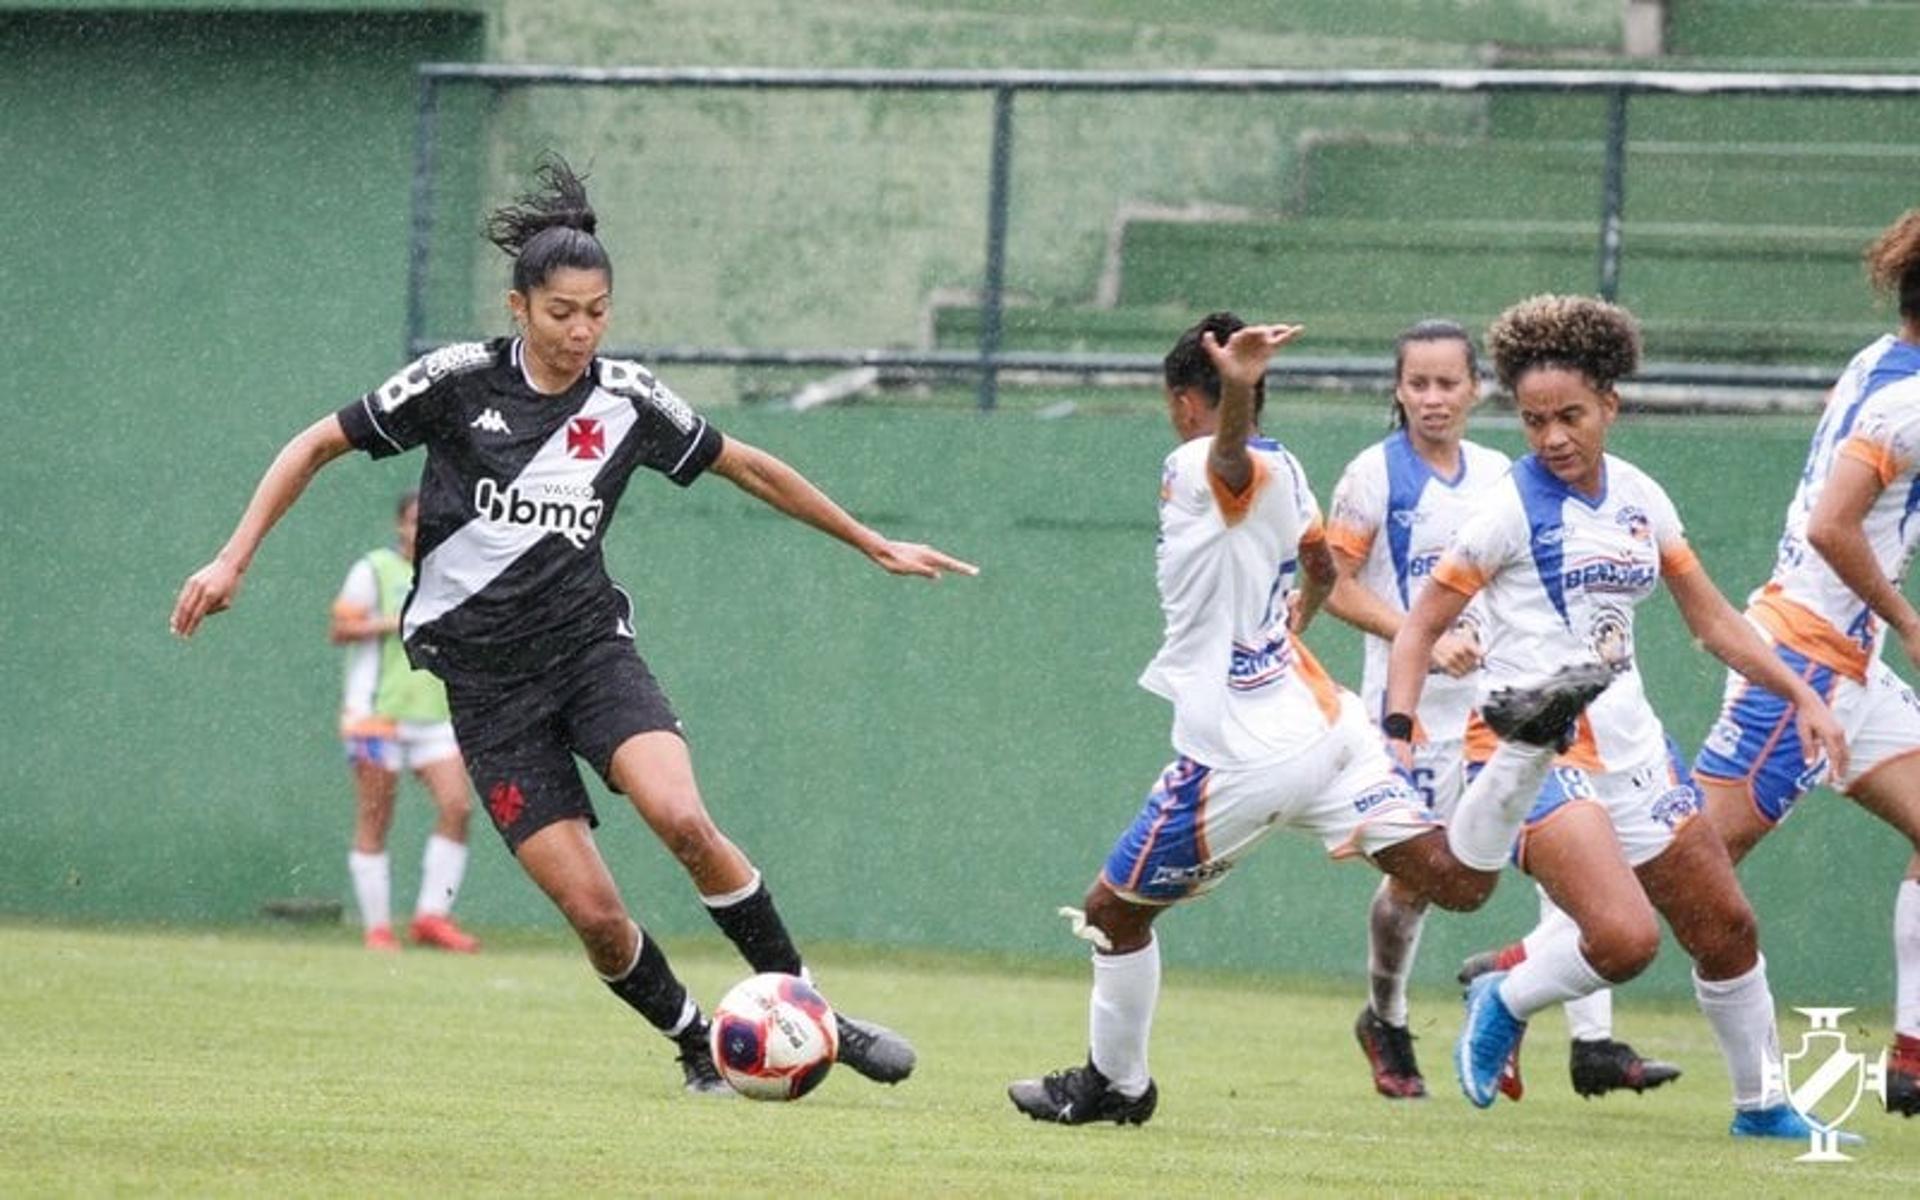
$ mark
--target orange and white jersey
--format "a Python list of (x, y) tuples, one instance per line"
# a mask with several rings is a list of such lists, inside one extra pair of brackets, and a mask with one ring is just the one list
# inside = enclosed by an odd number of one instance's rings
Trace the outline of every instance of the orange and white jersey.
[(1249, 440), (1255, 471), (1245, 491), (1235, 495), (1208, 470), (1212, 437), (1188, 441), (1166, 458), (1162, 478), (1156, 576), (1165, 623), (1163, 646), (1139, 679), (1142, 686), (1174, 704), (1172, 743), (1180, 754), (1211, 767), (1252, 766), (1294, 753), (1328, 732), (1340, 713), (1339, 690), (1287, 627), (1300, 545), (1324, 538), (1319, 511), (1297, 460), (1276, 442), (1261, 437)]
[(1798, 488), (1789, 507), (1770, 581), (1749, 598), (1749, 614), (1779, 642), (1863, 684), (1884, 640), (1885, 626), (1807, 542), (1807, 524), (1837, 460), (1850, 457), (1872, 466), (1884, 488), (1865, 516), (1862, 528), (1883, 573), (1897, 583), (1903, 578), (1920, 540), (1920, 376), (1920, 347), (1887, 335), (1857, 353), (1834, 388), (1814, 434)]
[[(1475, 510), (1484, 496), (1503, 479), (1511, 464), (1506, 454), (1468, 441), (1461, 441), (1459, 470), (1450, 478), (1440, 475), (1416, 452), (1403, 429), (1361, 452), (1349, 463), (1333, 493), (1328, 521), (1328, 540), (1335, 549), (1361, 562), (1355, 579), (1402, 615), (1425, 585), (1452, 535)], [(1435, 673), (1429, 676), (1418, 708), (1421, 727), (1430, 739), (1458, 742), (1478, 697), (1478, 680)], [(1365, 636), (1361, 695), (1365, 709), (1376, 722), (1381, 715), (1391, 641), (1369, 634)], [(1479, 636), (1480, 605), (1474, 604), (1463, 615), (1459, 624)]]
[(1515, 463), (1503, 486), (1494, 489), (1456, 535), (1433, 572), (1434, 582), (1465, 595), (1481, 597), (1485, 607), (1483, 688), (1534, 683), (1557, 664), (1595, 659), (1609, 664), (1619, 676), (1579, 719), (1575, 745), (1562, 757), (1563, 764), (1598, 772), (1637, 762), (1663, 743), (1664, 733), (1645, 696), (1634, 653), (1634, 607), (1654, 591), (1660, 578), (1699, 569), (1676, 512), (1664, 490), (1635, 466), (1610, 454), (1603, 459), (1603, 494), (1595, 501), (1569, 489), (1531, 454)]

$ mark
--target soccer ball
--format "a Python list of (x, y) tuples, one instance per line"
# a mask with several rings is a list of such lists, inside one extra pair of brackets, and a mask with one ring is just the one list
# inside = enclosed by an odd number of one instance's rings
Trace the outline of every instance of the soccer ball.
[(795, 1100), (809, 1093), (826, 1077), (838, 1053), (838, 1034), (835, 1016), (826, 999), (803, 978), (779, 973), (764, 973), (743, 980), (728, 991), (712, 1015), (710, 1033), (712, 1056), (721, 1075), (738, 1093), (756, 1100)]

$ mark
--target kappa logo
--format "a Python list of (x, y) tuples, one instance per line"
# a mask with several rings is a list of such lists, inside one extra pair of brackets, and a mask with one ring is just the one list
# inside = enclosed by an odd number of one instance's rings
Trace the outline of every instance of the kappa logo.
[(570, 457), (581, 460), (598, 460), (605, 456), (605, 434), (603, 424), (598, 418), (576, 417), (569, 421), (567, 432), (567, 450)]
[(482, 478), (476, 486), (474, 504), (478, 517), (489, 522), (529, 527), (562, 536), (578, 549), (584, 549), (598, 529), (605, 503), (595, 495), (591, 487), (560, 487), (549, 485), (532, 494), (512, 484), (503, 488), (490, 478)]
[(511, 430), (497, 409), (489, 407), (485, 409), (470, 423), (470, 427), (493, 433), (505, 435), (511, 434)]
[(1852, 1008), (1796, 1008), (1809, 1019), (1810, 1028), (1802, 1034), (1800, 1048), (1776, 1061), (1763, 1051), (1762, 1064), (1765, 1085), (1785, 1092), (1788, 1103), (1810, 1126), (1811, 1150), (1795, 1159), (1802, 1162), (1844, 1162), (1852, 1159), (1838, 1150), (1843, 1138), (1839, 1127), (1855, 1109), (1863, 1094), (1874, 1094), (1885, 1104), (1886, 1076), (1886, 1051), (1874, 1062), (1850, 1048), (1846, 1034), (1837, 1022)]

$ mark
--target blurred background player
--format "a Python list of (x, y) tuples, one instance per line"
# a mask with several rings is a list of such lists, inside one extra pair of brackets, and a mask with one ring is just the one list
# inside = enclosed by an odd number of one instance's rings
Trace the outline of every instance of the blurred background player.
[[(1087, 1062), (1008, 1086), (1013, 1105), (1037, 1121), (1144, 1123), (1157, 1107), (1158, 1089), (1148, 1069), (1148, 1047), (1162, 973), (1154, 921), (1167, 907), (1210, 891), (1243, 856), (1278, 826), (1316, 836), (1335, 859), (1361, 855), (1443, 908), (1478, 908), (1496, 884), (1502, 859), (1478, 869), (1463, 866), (1445, 832), (1389, 760), (1357, 697), (1332, 682), (1297, 638), (1335, 578), (1317, 507), (1297, 459), (1259, 430), (1267, 365), (1274, 351), (1298, 335), (1297, 325), (1248, 326), (1232, 313), (1214, 313), (1181, 335), (1162, 365), (1169, 418), (1180, 444), (1162, 465), (1156, 578), (1165, 622), (1164, 642), (1139, 682), (1174, 704), (1173, 745), (1177, 753), (1087, 892), (1084, 912), (1062, 910), (1094, 948)], [(1548, 743), (1605, 683), (1603, 673), (1531, 691), (1520, 705), (1545, 722), (1504, 726), (1517, 739)], [(1306, 581), (1298, 597), (1292, 591), (1297, 571)]]
[[(1894, 1046), (1887, 1066), (1886, 1105), (1907, 1117), (1920, 1113), (1920, 755), (1920, 700), (1881, 659), (1890, 628), (1910, 663), (1920, 667), (1920, 615), (1900, 590), (1920, 534), (1920, 356), (1920, 208), (1903, 214), (1867, 249), (1869, 281), (1898, 302), (1899, 330), (1874, 341), (1854, 357), (1829, 396), (1785, 522), (1771, 578), (1750, 597), (1746, 614), (1788, 669), (1829, 700), (1846, 732), (1852, 752), (1850, 767), (1830, 772), (1830, 785), (1900, 832), (1915, 849), (1897, 886), (1892, 915), (1896, 987)], [(1729, 676), (1722, 710), (1695, 762), (1708, 807), (1736, 863), (1783, 820), (1823, 773), (1806, 765), (1805, 752), (1781, 696), (1737, 676)]]
[[(622, 795), (687, 872), (710, 916), (756, 972), (804, 973), (803, 961), (756, 866), (714, 824), (696, 783), (688, 744), (667, 696), (635, 648), (634, 606), (606, 572), (601, 541), (633, 473), (644, 466), (684, 488), (710, 470), (765, 504), (851, 545), (888, 573), (932, 578), (976, 569), (927, 546), (891, 541), (857, 521), (783, 461), (717, 431), (639, 364), (597, 357), (612, 307), (613, 270), (582, 180), (554, 156), (539, 168), (537, 190), (492, 213), (487, 236), (514, 261), (507, 301), (520, 336), (444, 347), (294, 437), (274, 458), (222, 552), (184, 583), (170, 623), (178, 636), (190, 637), (206, 616), (228, 609), (262, 540), (321, 468), (354, 448), (380, 458), (424, 446), (417, 581), (401, 622), (408, 655), (443, 679), (459, 740), (491, 820), (520, 865), (566, 918), (607, 988), (678, 1046), (684, 1084), (692, 1094), (731, 1094), (713, 1063), (706, 1019), (657, 944), (633, 919), (591, 832), (599, 819), (577, 769), (576, 754)], [(891, 1084), (907, 1077), (916, 1063), (912, 1046), (892, 1030), (839, 1015), (839, 1062), (867, 1078)]]
[[(1333, 493), (1327, 536), (1339, 577), (1326, 602), (1327, 611), (1365, 633), (1361, 700), (1370, 717), (1382, 716), (1389, 649), (1412, 597), (1421, 590), (1451, 535), (1510, 467), (1507, 455), (1464, 438), (1469, 417), (1479, 398), (1479, 364), (1470, 336), (1458, 323), (1427, 319), (1404, 330), (1396, 340), (1391, 434), (1350, 461)], [(1426, 1096), (1408, 1026), (1407, 987), (1428, 905), (1393, 876), (1384, 876), (1368, 911), (1370, 998), (1354, 1027), (1378, 1092), (1389, 1099)], [(1480, 656), (1477, 606), (1470, 604), (1454, 627), (1439, 637), (1418, 713), (1412, 782), (1431, 811), (1444, 822), (1451, 817), (1465, 783), (1465, 740), (1468, 718), (1478, 700)], [(1630, 1046), (1611, 1040), (1609, 989), (1564, 1005), (1574, 1038), (1570, 1064), (1576, 1090), (1590, 1096), (1620, 1087), (1656, 1086), (1679, 1075), (1672, 1065), (1642, 1061)]]
[[(1664, 581), (1690, 631), (1716, 658), (1792, 697), (1806, 743), (1845, 763), (1845, 739), (1819, 696), (1784, 666), (1716, 589), (1691, 550), (1670, 498), (1651, 478), (1605, 448), (1620, 402), (1614, 383), (1638, 367), (1639, 328), (1626, 309), (1585, 297), (1537, 296), (1508, 308), (1489, 330), (1488, 345), (1499, 379), (1514, 395), (1530, 449), (1456, 533), (1406, 617), (1392, 647), (1384, 728), (1407, 763), (1412, 722), (1439, 636), (1452, 629), (1473, 596), (1484, 596), (1483, 665), (1494, 685), (1535, 678), (1550, 664), (1596, 659), (1615, 675), (1611, 686), (1581, 715), (1544, 784), (1514, 798), (1533, 801), (1514, 855), (1574, 924), (1509, 971), (1492, 971), (1473, 980), (1454, 1060), (1462, 1089), (1474, 1105), (1487, 1108), (1534, 1012), (1638, 975), (1659, 949), (1658, 910), (1694, 961), (1695, 990), (1734, 1079), (1734, 1135), (1806, 1138), (1809, 1127), (1779, 1091), (1774, 1007), (1752, 913), (1721, 841), (1708, 822), (1693, 821), (1701, 804), (1644, 694), (1634, 651), (1633, 610)], [(1505, 859), (1510, 847), (1489, 845), (1483, 867)], [(1473, 786), (1477, 791), (1500, 759), (1497, 751)]]
[(467, 866), (470, 793), (441, 682), (429, 673), (411, 667), (399, 636), (401, 612), (412, 583), (418, 511), (418, 491), (407, 491), (397, 503), (394, 545), (373, 550), (354, 563), (332, 607), (329, 640), (347, 647), (341, 730), (356, 792), (356, 818), (348, 865), (368, 949), (398, 950), (390, 915), (390, 860), (386, 849), (401, 771), (410, 768), (429, 793), (437, 812), (435, 826), (426, 843), (418, 898), (408, 934), (413, 942), (459, 952), (477, 952), (480, 943), (458, 927), (451, 915)]

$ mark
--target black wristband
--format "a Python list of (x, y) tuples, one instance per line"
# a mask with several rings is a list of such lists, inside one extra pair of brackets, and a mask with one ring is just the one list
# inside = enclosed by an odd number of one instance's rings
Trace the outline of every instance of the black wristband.
[(1414, 730), (1414, 719), (1406, 713), (1394, 712), (1385, 715), (1379, 725), (1386, 739), (1407, 742), (1412, 742)]

